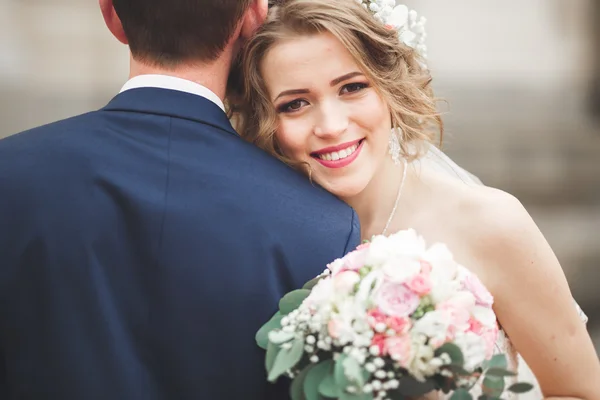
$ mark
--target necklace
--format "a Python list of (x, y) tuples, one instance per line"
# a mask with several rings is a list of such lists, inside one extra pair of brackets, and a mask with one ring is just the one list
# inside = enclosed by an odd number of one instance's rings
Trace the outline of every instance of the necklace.
[(383, 229), (382, 236), (386, 234), (390, 224), (392, 221), (395, 215), (399, 201), (399, 200), (401, 196), (407, 173), (407, 164), (406, 160), (404, 160), (403, 165), (403, 175), (397, 194), (394, 205), (386, 224), (384, 230)]

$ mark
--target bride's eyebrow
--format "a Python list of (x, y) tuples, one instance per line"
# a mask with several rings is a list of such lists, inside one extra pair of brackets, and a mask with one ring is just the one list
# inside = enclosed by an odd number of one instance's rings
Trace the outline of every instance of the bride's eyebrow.
[(330, 82), (330, 86), (335, 86), (342, 82), (346, 80), (348, 80), (357, 76), (363, 76), (365, 75), (361, 72), (356, 71), (344, 75), (334, 79)]
[(291, 90), (287, 90), (282, 92), (277, 95), (273, 101), (274, 102), (281, 97), (288, 95), (305, 94), (309, 93), (310, 91), (307, 89), (295, 89)]
[[(344, 81), (348, 80), (357, 76), (364, 76), (363, 72), (354, 71), (356, 72), (351, 72), (334, 79), (330, 82), (330, 86), (335, 86)], [(273, 100), (274, 102), (281, 97), (288, 95), (306, 94), (311, 92), (309, 89), (294, 89), (290, 90), (283, 91), (276, 96)]]

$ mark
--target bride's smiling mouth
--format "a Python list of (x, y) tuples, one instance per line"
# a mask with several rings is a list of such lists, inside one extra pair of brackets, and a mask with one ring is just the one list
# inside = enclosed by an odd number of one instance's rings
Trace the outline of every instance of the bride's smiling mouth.
[(341, 168), (346, 166), (353, 162), (358, 156), (362, 148), (364, 142), (364, 138), (360, 139), (334, 146), (325, 148), (309, 154), (315, 159), (324, 166), (330, 168)]

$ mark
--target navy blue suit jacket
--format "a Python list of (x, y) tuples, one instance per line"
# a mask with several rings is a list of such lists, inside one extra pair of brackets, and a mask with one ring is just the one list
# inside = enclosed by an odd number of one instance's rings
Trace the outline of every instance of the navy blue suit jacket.
[(359, 225), (354, 211), (274, 158), (238, 138), (221, 108), (199, 96), (165, 89), (139, 88), (120, 93), (103, 109), (17, 134), (0, 141), (0, 399), (164, 400), (185, 399), (228, 400), (286, 398), (286, 387), (265, 382), (264, 353), (255, 344), (254, 333), (276, 310), (279, 298), (323, 271), (327, 263), (354, 248), (359, 242)]

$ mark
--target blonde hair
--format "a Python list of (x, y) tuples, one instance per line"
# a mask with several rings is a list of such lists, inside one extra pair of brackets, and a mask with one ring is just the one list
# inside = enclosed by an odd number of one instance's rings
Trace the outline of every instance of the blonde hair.
[(436, 133), (443, 136), (443, 124), (436, 107), (436, 102), (431, 89), (431, 77), (427, 69), (423, 67), (416, 51), (401, 42), (396, 31), (387, 28), (354, 0), (285, 0), (271, 8), (267, 21), (245, 47), (237, 72), (232, 81), (242, 93), (229, 93), (228, 100), (231, 112), (236, 122), (236, 128), (243, 138), (284, 161), (293, 165), (292, 160), (287, 159), (279, 149), (275, 135), (277, 127), (277, 116), (260, 73), (261, 65), (268, 51), (280, 42), (299, 36), (320, 34), (326, 32), (336, 37), (346, 48), (390, 108), (392, 126), (402, 129), (401, 148), (403, 156), (410, 160), (420, 156), (423, 142), (433, 143)]

